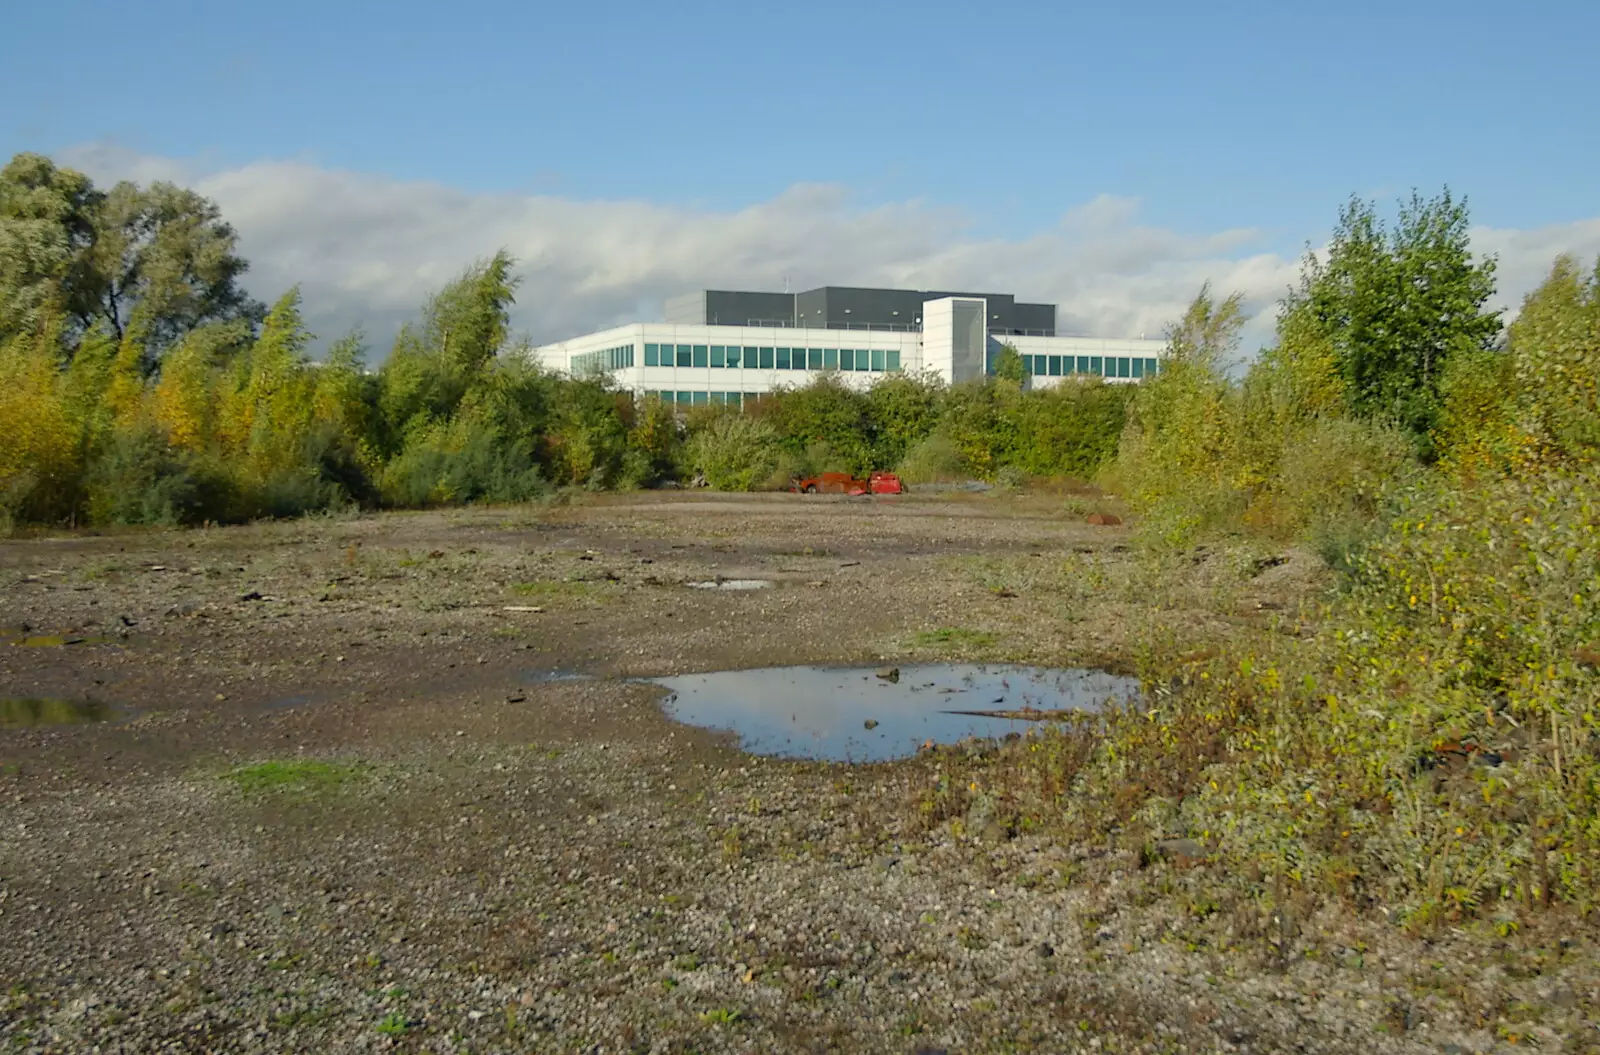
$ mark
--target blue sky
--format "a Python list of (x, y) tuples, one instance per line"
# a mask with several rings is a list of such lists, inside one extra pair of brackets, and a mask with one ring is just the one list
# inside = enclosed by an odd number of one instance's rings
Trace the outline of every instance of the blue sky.
[(1251, 250), (1291, 257), (1323, 236), (1349, 193), (1390, 201), (1414, 186), (1431, 193), (1445, 183), (1469, 197), (1477, 224), (1522, 231), (1599, 217), (1600, 125), (1592, 73), (1600, 4), (1340, 3), (953, 4), (545, 3), (305, 2), (235, 5), (149, 0), (141, 4), (56, 0), (8, 12), (0, 42), (0, 151), (36, 150), (70, 158), (90, 148), (128, 159), (159, 159), (196, 180), (273, 160), (406, 185), (434, 184), (469, 197), (644, 203), (671, 210), (729, 214), (775, 201), (796, 184), (836, 184), (856, 210), (888, 205), (954, 211), (950, 239), (1025, 241), (1102, 194), (1137, 203), (1137, 224), (1194, 237), (1249, 228)]

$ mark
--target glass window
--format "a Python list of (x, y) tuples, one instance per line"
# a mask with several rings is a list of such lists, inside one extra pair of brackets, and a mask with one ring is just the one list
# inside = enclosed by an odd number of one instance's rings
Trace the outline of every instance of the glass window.
[(726, 350), (726, 360), (728, 368), (737, 368), (741, 366), (740, 346), (729, 346)]
[(1102, 357), (1096, 356), (1089, 357), (1090, 365), (1088, 372), (1092, 375), (1099, 376), (1103, 376), (1102, 361)]
[(1076, 372), (1080, 374), (1090, 374), (1089, 357), (1085, 356), (1076, 356)]
[(652, 343), (645, 344), (645, 365), (648, 367), (654, 367), (659, 365), (659, 345)]
[(781, 347), (776, 349), (776, 369), (790, 369), (791, 365), (791, 349), (786, 347)]
[(725, 346), (711, 346), (710, 351), (710, 365), (714, 368), (722, 368), (726, 367), (726, 350)]
[(828, 370), (836, 370), (839, 366), (839, 349), (825, 349), (823, 352), (823, 361), (822, 368)]
[(889, 350), (886, 354), (886, 367), (889, 372), (897, 372), (901, 370), (900, 354), (900, 350)]
[(839, 369), (843, 371), (853, 371), (855, 368), (855, 352), (851, 349), (840, 349), (838, 352), (839, 359), (838, 360)]
[[(761, 369), (774, 369), (774, 349), (770, 347), (763, 347), (759, 349), (759, 365)], [(746, 349), (747, 357), (747, 364), (749, 361), (749, 353), (754, 349)]]
[(1144, 370), (1145, 360), (1142, 358), (1134, 358), (1131, 363), (1132, 369), (1131, 376), (1136, 379), (1144, 377)]
[(692, 393), (692, 401), (694, 405), (705, 405), (708, 401), (708, 393), (703, 391)]
[(692, 361), (694, 367), (703, 368), (708, 366), (708, 346), (693, 346)]
[(1148, 358), (1146, 361), (1146, 376), (1153, 376), (1157, 375), (1159, 371), (1159, 360), (1155, 358)]
[(1122, 378), (1126, 378), (1130, 376), (1130, 361), (1128, 357), (1118, 357), (1117, 377)]
[(871, 351), (871, 366), (872, 370), (880, 372), (884, 371), (885, 367), (885, 357), (884, 350), (880, 349), (875, 349)]
[(690, 393), (685, 391), (680, 391), (675, 393), (675, 402), (679, 404), (688, 404), (690, 401)]
[(808, 349), (807, 356), (809, 370), (821, 370), (824, 366), (824, 349)]
[(681, 367), (688, 367), (692, 365), (692, 350), (690, 345), (676, 345), (676, 366)]
[(1062, 372), (1062, 367), (1061, 356), (1058, 355), (1048, 356), (1048, 372), (1049, 376), (1061, 376)]

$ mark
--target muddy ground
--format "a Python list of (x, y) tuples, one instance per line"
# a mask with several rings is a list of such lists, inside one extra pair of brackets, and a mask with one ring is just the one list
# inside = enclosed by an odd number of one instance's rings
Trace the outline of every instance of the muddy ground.
[[(1328, 581), (1312, 556), (1220, 551), (1159, 575), (1123, 528), (1087, 526), (1081, 497), (917, 494), (898, 499), (665, 494), (608, 496), (552, 506), (310, 520), (211, 530), (38, 538), (0, 542), (0, 699), (95, 700), (118, 710), (118, 722), (0, 730), (0, 1050), (67, 1052), (529, 1051), (570, 1052), (1456, 1051), (1593, 1050), (1593, 942), (1581, 925), (1515, 953), (1467, 932), (1421, 939), (1338, 913), (1300, 923), (1292, 949), (1188, 935), (1154, 867), (1127, 853), (917, 823), (912, 801), (934, 760), (862, 766), (756, 759), (716, 734), (673, 724), (645, 676), (786, 664), (879, 664), (950, 657), (1133, 669), (1144, 642), (1172, 628), (1197, 647), (1239, 632), (1314, 632), (1293, 614)], [(685, 586), (717, 577), (772, 579), (772, 589), (725, 593)]]

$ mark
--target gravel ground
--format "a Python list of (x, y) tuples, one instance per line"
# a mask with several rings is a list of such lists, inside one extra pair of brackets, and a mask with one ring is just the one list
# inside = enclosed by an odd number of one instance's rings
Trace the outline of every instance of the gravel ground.
[[(1236, 633), (1312, 631), (1291, 614), (1322, 576), (1303, 553), (1274, 566), (1247, 552), (1209, 554), (1182, 577), (1148, 566), (1120, 527), (1090, 527), (1058, 497), (955, 494), (888, 500), (680, 495), (602, 497), (567, 506), (329, 519), (201, 531), (42, 538), (0, 544), (0, 698), (96, 698), (124, 711), (122, 722), (0, 732), (0, 1051), (850, 1052), (1179, 1051), (1448, 1052), (1597, 1049), (1595, 928), (1576, 918), (1514, 935), (1483, 928), (1420, 938), (1332, 909), (1290, 922), (1194, 909), (1195, 874), (1108, 850), (918, 825), (911, 803), (939, 756), (866, 767), (766, 760), (739, 753), (725, 736), (672, 724), (642, 676), (796, 663), (877, 663), (951, 657), (1128, 667), (1143, 633), (1178, 625), (1201, 647)], [(731, 593), (684, 586), (716, 577), (772, 579), (774, 588)]]

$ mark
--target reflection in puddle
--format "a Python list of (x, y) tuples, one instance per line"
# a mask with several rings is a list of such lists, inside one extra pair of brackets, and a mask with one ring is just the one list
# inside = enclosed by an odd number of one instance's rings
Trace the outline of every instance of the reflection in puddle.
[(79, 645), (109, 643), (112, 639), (102, 636), (60, 635), (34, 635), (18, 631), (0, 630), (0, 641), (4, 641), (14, 646), (33, 648), (54, 648)]
[(1036, 721), (977, 712), (1071, 711), (1096, 709), (1110, 701), (1138, 696), (1139, 680), (1095, 670), (1065, 670), (1003, 665), (921, 664), (882, 670), (867, 668), (785, 667), (686, 675), (651, 680), (672, 692), (662, 706), (678, 722), (737, 733), (743, 750), (782, 757), (846, 761), (878, 761), (911, 756), (925, 740), (947, 745), (969, 737), (997, 738), (1038, 727)]
[(119, 716), (115, 708), (99, 701), (41, 697), (29, 698), (0, 698), (0, 729), (18, 729), (51, 726), (84, 724), (107, 721)]

